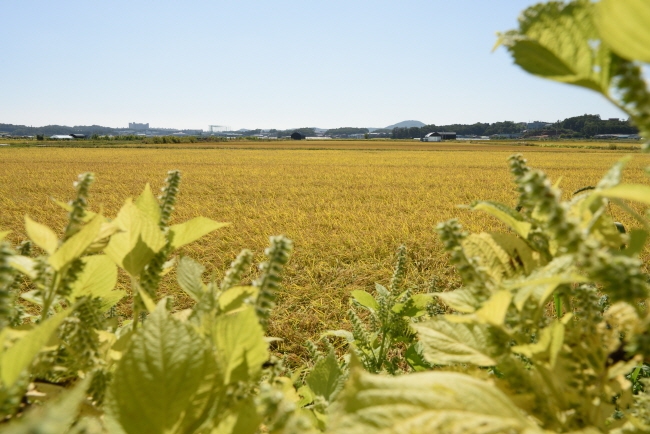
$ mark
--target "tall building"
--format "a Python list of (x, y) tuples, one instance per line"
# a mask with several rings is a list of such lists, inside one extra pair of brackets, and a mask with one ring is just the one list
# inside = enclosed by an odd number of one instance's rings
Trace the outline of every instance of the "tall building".
[(148, 130), (149, 128), (149, 123), (138, 123), (132, 122), (134, 123), (129, 123), (129, 129), (138, 130)]

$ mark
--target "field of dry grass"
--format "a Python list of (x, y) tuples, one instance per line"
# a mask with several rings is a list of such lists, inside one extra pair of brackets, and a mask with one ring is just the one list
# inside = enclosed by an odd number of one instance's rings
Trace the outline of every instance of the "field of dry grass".
[[(282, 233), (294, 240), (295, 247), (270, 333), (284, 339), (277, 349), (295, 353), (305, 340), (331, 328), (346, 326), (347, 294), (354, 289), (372, 290), (376, 281), (386, 283), (391, 275), (395, 250), (402, 243), (408, 247), (409, 266), (406, 284), (425, 290), (431, 279), (437, 275), (445, 287), (457, 284), (434, 230), (437, 223), (456, 216), (471, 231), (501, 229), (494, 220), (456, 207), (476, 199), (492, 199), (513, 205), (516, 196), (506, 164), (507, 157), (514, 152), (523, 152), (532, 166), (544, 169), (553, 179), (564, 178), (561, 185), (567, 193), (586, 185), (593, 185), (611, 164), (623, 156), (624, 152), (530, 147), (458, 144), (432, 152), (414, 148), (360, 148), (365, 142), (349, 142), (346, 149), (122, 149), (0, 148), (0, 228), (14, 230), (11, 238), (14, 243), (24, 239), (23, 218), (26, 214), (61, 231), (66, 216), (49, 198), (71, 199), (71, 182), (83, 171), (95, 172), (97, 179), (91, 194), (91, 209), (103, 208), (105, 214), (113, 217), (126, 196), (137, 196), (147, 181), (156, 189), (161, 186), (167, 170), (180, 169), (184, 176), (175, 220), (185, 220), (199, 214), (233, 224), (186, 248), (185, 253), (209, 265), (208, 271), (220, 275), (243, 247), (252, 249), (260, 261), (269, 236)], [(648, 156), (637, 154), (626, 170), (626, 182), (644, 182), (643, 168), (650, 163)], [(177, 306), (181, 308), (191, 302), (175, 292)], [(613, 209), (614, 217), (628, 223), (621, 213)]]

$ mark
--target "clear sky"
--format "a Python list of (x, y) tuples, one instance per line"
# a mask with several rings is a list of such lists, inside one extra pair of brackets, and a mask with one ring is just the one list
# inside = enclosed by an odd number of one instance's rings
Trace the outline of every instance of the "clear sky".
[(233, 128), (356, 127), (383, 127), (409, 118), (433, 124), (542, 120), (550, 122), (585, 113), (617, 118), (623, 115), (595, 93), (529, 76), (513, 64), (503, 47), (491, 54), (496, 32), (514, 28), (519, 11), (536, 2), (528, 0), (403, 0), (399, 1), (325, 0), (183, 0), (109, 0), (0, 0), (0, 122), (38, 126), (50, 124), (127, 127), (129, 122), (148, 122), (153, 127), (206, 129), (209, 124), (227, 125)]

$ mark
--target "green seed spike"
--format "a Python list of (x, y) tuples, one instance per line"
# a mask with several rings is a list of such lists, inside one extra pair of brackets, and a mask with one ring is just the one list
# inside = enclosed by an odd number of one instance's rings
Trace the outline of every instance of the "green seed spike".
[(167, 227), (176, 202), (176, 197), (178, 193), (181, 179), (180, 171), (176, 170), (168, 171), (168, 175), (165, 181), (165, 187), (162, 188), (162, 193), (159, 197), (160, 201), (161, 201), (160, 206), (161, 213), (159, 225), (162, 228)]
[(78, 232), (83, 224), (83, 220), (86, 215), (86, 210), (88, 203), (88, 197), (89, 189), (95, 179), (94, 174), (89, 172), (78, 175), (78, 180), (73, 183), (73, 185), (77, 192), (76, 198), (70, 203), (71, 207), (71, 211), (69, 213), (69, 221), (64, 233), (63, 242)]

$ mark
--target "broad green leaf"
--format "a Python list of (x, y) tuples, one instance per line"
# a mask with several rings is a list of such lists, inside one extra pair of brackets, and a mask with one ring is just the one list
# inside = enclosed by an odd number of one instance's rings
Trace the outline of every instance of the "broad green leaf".
[(486, 323), (496, 326), (501, 326), (504, 324), (506, 312), (512, 300), (512, 294), (506, 290), (500, 290), (495, 293), (476, 313), (477, 318)]
[(419, 340), (422, 344), (423, 356), (429, 363), (443, 365), (462, 363), (468, 363), (478, 366), (492, 366), (496, 364), (495, 360), (489, 355), (496, 351), (491, 347), (489, 334), (485, 325), (475, 324), (465, 324), (451, 323), (442, 319), (434, 319), (424, 322), (411, 325), (418, 333)]
[(248, 299), (256, 299), (260, 288), (252, 286), (236, 286), (230, 288), (221, 294), (218, 300), (219, 306), (222, 312), (229, 312), (241, 308)]
[(647, 231), (640, 229), (633, 229), (629, 235), (629, 242), (626, 249), (623, 252), (625, 255), (633, 257), (638, 255), (642, 252), (649, 235)]
[[(57, 205), (63, 209), (69, 212), (72, 211), (73, 207), (68, 203), (62, 202), (57, 200), (53, 198), (50, 199)], [(91, 211), (87, 210), (86, 209), (85, 214), (85, 215), (82, 219), (83, 222), (86, 223), (93, 219), (97, 214)]]
[(49, 254), (53, 254), (56, 250), (58, 248), (59, 240), (54, 231), (48, 227), (33, 220), (28, 216), (25, 216), (25, 228), (28, 236), (37, 246), (41, 248)]
[(650, 186), (641, 184), (621, 184), (614, 187), (595, 192), (594, 194), (598, 194), (604, 197), (611, 198), (630, 200), (642, 203), (650, 206)]
[(0, 241), (4, 240), (4, 238), (7, 238), (5, 237), (13, 231), (0, 231)]
[(547, 300), (557, 287), (563, 284), (580, 283), (585, 283), (590, 281), (583, 276), (573, 273), (564, 273), (566, 274), (547, 277), (535, 277), (528, 280), (520, 281), (506, 286), (510, 289), (517, 289), (514, 296), (514, 302), (516, 307), (520, 310), (522, 310), (527, 300), (532, 297), (537, 303), (540, 306), (545, 304)]
[(55, 270), (59, 271), (73, 261), (81, 256), (95, 239), (99, 231), (104, 220), (102, 216), (98, 215), (89, 222), (77, 233), (63, 243), (63, 244), (54, 254), (49, 257), (49, 263)]
[(602, 0), (596, 4), (595, 21), (602, 39), (619, 55), (629, 60), (639, 60), (650, 63), (650, 30), (647, 25), (650, 21), (650, 3), (646, 0)]
[(92, 378), (89, 376), (82, 380), (71, 389), (62, 393), (51, 401), (41, 407), (37, 406), (15, 421), (4, 428), (2, 432), (6, 434), (50, 434), (67, 433), (79, 415), (79, 409), (86, 398), (86, 392)]
[(20, 255), (13, 255), (8, 258), (8, 262), (11, 267), (16, 270), (25, 275), (33, 279), (36, 278), (37, 272), (36, 274), (35, 268), (36, 262), (32, 258)]
[(128, 199), (113, 222), (124, 231), (112, 236), (105, 252), (109, 257), (132, 276), (137, 276), (149, 262), (157, 252), (163, 248), (166, 242), (163, 234), (158, 226), (158, 222), (143, 212)]
[(174, 250), (194, 241), (215, 230), (229, 225), (229, 223), (222, 223), (203, 217), (197, 217), (184, 223), (171, 226), (170, 229), (171, 245)]
[(462, 313), (474, 313), (480, 304), (472, 290), (467, 288), (461, 288), (453, 291), (438, 293), (433, 294), (445, 303), (446, 305), (455, 310)]
[(355, 339), (353, 335), (350, 331), (344, 330), (328, 330), (321, 335), (324, 336), (333, 336), (345, 339), (347, 343), (352, 343), (356, 340)]
[(342, 386), (345, 378), (344, 374), (339, 365), (333, 352), (329, 352), (327, 356), (320, 359), (316, 364), (305, 380), (306, 383), (314, 394), (322, 396), (326, 401), (331, 401), (332, 399)]
[(110, 240), (110, 237), (116, 233), (120, 232), (120, 228), (116, 226), (112, 223), (107, 222), (103, 222), (100, 228), (99, 232), (96, 237), (88, 248), (87, 253), (95, 253), (103, 250), (108, 244)]
[(491, 384), (463, 374), (447, 372), (423, 372), (393, 377), (366, 373), (362, 369), (354, 368), (345, 388), (330, 408), (328, 432), (340, 434), (383, 433), (407, 433), (411, 434), (440, 433), (522, 433), (532, 434), (543, 432), (524, 417), (520, 409), (502, 392)]
[(258, 413), (253, 398), (249, 396), (223, 412), (218, 412), (215, 417), (216, 427), (211, 434), (254, 434), (258, 432), (262, 419)]
[(377, 302), (373, 296), (367, 292), (362, 290), (355, 290), (351, 292), (352, 298), (361, 305), (372, 310), (377, 311), (379, 307)]
[(75, 298), (85, 296), (98, 297), (102, 299), (102, 311), (106, 311), (127, 294), (123, 291), (113, 291), (117, 282), (117, 268), (113, 261), (105, 255), (95, 255), (82, 258), (84, 265), (83, 271), (78, 276), (71, 286), (72, 290), (67, 300), (74, 302)]
[(202, 385), (213, 375), (215, 367), (211, 352), (205, 342), (190, 325), (176, 320), (169, 316), (162, 301), (136, 334), (131, 339), (130, 346), (121, 359), (114, 373), (113, 380), (108, 390), (105, 407), (112, 418), (118, 422), (126, 433), (176, 433), (185, 432), (183, 427), (197, 423), (193, 405)]
[(70, 313), (72, 309), (66, 309), (49, 318), (31, 330), (7, 350), (1, 351), (0, 356), (0, 377), (4, 386), (8, 388), (12, 386), (19, 377), (22, 372), (31, 364), (34, 358), (41, 350), (61, 323)]
[(500, 203), (489, 201), (479, 201), (472, 204), (472, 210), (481, 210), (497, 218), (506, 224), (516, 232), (520, 236), (525, 239), (527, 238), (531, 228), (531, 224), (525, 221), (522, 215), (518, 212)]
[(149, 183), (148, 182), (145, 186), (144, 190), (139, 197), (135, 200), (135, 205), (154, 222), (159, 222), (161, 216), (160, 205), (151, 190)]
[[(228, 384), (234, 381), (256, 379), (261, 372), (262, 365), (268, 360), (268, 345), (264, 338), (264, 332), (252, 307), (247, 306), (237, 310), (216, 317), (212, 332), (213, 343), (217, 351), (217, 357), (224, 376), (224, 383)], [(247, 373), (240, 373), (246, 377), (237, 379), (238, 375), (233, 375), (242, 364), (246, 366)]]
[(519, 21), (520, 30), (502, 34), (497, 45), (502, 44), (506, 46), (517, 64), (530, 73), (546, 78), (588, 88), (607, 95), (610, 88), (612, 55), (608, 47), (604, 44), (594, 43), (600, 38), (593, 21), (593, 4), (586, 1), (568, 3), (556, 2), (544, 3), (533, 6), (524, 11)]
[(177, 281), (180, 287), (191, 297), (198, 303), (204, 291), (205, 286), (201, 279), (201, 277), (205, 269), (202, 265), (188, 257), (184, 256), (178, 261), (177, 274)]

